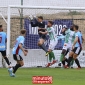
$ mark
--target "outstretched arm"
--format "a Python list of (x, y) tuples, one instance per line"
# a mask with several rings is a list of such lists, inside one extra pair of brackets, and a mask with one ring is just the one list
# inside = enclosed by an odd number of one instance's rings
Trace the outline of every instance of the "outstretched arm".
[(46, 32), (39, 31), (39, 33), (43, 34), (47, 34), (49, 32), (45, 31)]

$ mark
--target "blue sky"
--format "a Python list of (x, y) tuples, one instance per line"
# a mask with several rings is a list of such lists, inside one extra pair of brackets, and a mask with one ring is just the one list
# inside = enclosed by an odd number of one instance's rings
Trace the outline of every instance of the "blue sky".
[[(24, 1), (24, 5), (32, 5), (45, 6), (65, 6), (66, 8), (66, 6), (70, 7), (68, 6), (73, 7), (85, 7), (85, 0), (22, 0)], [(0, 0), (0, 6), (14, 5), (20, 5), (21, 0)]]

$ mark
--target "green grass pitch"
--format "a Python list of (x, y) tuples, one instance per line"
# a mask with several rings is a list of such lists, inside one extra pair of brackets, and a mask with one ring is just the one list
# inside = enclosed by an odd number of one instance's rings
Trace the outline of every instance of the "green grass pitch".
[[(74, 69), (68, 69), (54, 68), (21, 68), (17, 71), (16, 76), (17, 77), (12, 78), (14, 77), (10, 77), (8, 73), (6, 68), (0, 68), (0, 85), (42, 85), (40, 84), (32, 84), (32, 76), (53, 76), (53, 84), (49, 84), (52, 85), (85, 85), (85, 69), (84, 68), (80, 70)], [(45, 85), (50, 85), (48, 84), (42, 84)]]

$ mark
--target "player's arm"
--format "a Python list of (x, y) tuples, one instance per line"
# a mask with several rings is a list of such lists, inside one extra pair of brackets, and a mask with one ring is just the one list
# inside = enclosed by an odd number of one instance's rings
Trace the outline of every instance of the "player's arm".
[(19, 46), (20, 48), (23, 52), (26, 57), (27, 53), (23, 47), (23, 46), (20, 42)]
[(78, 41), (78, 37), (77, 35), (73, 43), (73, 46), (75, 46), (75, 45)]
[(46, 30), (46, 28), (38, 28), (38, 30)]
[(44, 34), (46, 34), (52, 32), (52, 30), (48, 30), (50, 31), (44, 31), (46, 32), (39, 31), (39, 33)]
[(5, 40), (6, 44), (7, 42), (7, 37)]
[(24, 49), (21, 43), (19, 45), (20, 49), (24, 52)]
[(82, 35), (82, 44), (84, 41), (84, 37)]
[(38, 32), (42, 34), (47, 34), (49, 32), (47, 31), (43, 32), (41, 31)]

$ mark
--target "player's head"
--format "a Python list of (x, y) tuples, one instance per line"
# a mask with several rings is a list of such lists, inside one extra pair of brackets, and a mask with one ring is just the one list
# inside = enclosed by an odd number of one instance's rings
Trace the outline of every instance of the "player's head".
[(20, 32), (21, 35), (25, 36), (26, 34), (26, 30), (24, 29), (23, 28)]
[(53, 21), (48, 21), (48, 22), (47, 26), (50, 27), (52, 27), (53, 23), (54, 25)]
[(73, 24), (70, 28), (71, 31), (74, 31), (73, 26), (74, 26)]
[(37, 20), (39, 21), (37, 22), (42, 22), (43, 21), (43, 17), (42, 16), (38, 16)]
[(63, 33), (68, 29), (67, 26), (64, 26), (61, 32)]
[(3, 31), (3, 27), (4, 26), (0, 25), (0, 32)]
[(74, 31), (78, 31), (79, 27), (78, 25), (73, 25), (73, 29)]

